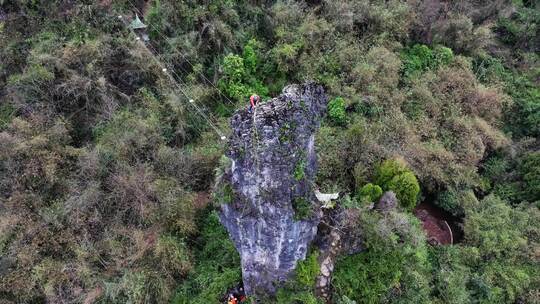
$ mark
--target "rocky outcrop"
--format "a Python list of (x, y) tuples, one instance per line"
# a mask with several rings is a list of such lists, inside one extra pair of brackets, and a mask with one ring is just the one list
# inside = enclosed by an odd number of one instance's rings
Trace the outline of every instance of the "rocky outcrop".
[(334, 269), (334, 265), (337, 257), (341, 254), (342, 249), (341, 245), (342, 241), (341, 233), (336, 229), (332, 229), (330, 233), (327, 238), (327, 246), (320, 249), (321, 253), (319, 260), (320, 270), (320, 274), (317, 276), (315, 289), (317, 296), (329, 303), (331, 299), (331, 277)]
[(386, 191), (383, 195), (379, 200), (375, 206), (375, 209), (380, 211), (383, 212), (387, 212), (396, 208), (398, 204), (398, 201), (396, 196), (394, 192), (390, 191)]
[(339, 256), (345, 255), (355, 254), (364, 250), (363, 239), (357, 221), (360, 214), (360, 209), (353, 208), (345, 209), (338, 206), (337, 208), (326, 210), (319, 226), (319, 229), (315, 244), (319, 251), (319, 255), (318, 260), (320, 268), (320, 272), (316, 279), (315, 291), (317, 296), (327, 303), (333, 303), (331, 298), (332, 294), (331, 285), (335, 262)]
[(240, 254), (244, 287), (247, 294), (273, 294), (278, 283), (287, 279), (295, 268), (298, 261), (305, 258), (310, 243), (316, 235), (321, 213), (317, 207), (312, 185), (316, 170), (316, 154), (314, 148), (315, 133), (326, 108), (327, 98), (322, 87), (312, 83), (286, 87), (280, 96), (261, 104), (252, 112), (246, 109), (237, 111), (231, 119), (232, 133), (229, 139), (227, 155), (230, 160), (230, 165), (224, 172), (221, 179), (218, 183), (216, 193), (220, 194), (221, 204), (220, 220), (227, 230), (237, 249)]

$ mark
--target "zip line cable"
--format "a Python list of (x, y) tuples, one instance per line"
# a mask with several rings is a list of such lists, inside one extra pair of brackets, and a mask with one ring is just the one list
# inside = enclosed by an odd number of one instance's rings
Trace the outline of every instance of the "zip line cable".
[[(177, 88), (188, 100), (188, 104), (202, 117), (207, 121), (209, 125), (218, 135), (222, 140), (226, 139), (226, 138), (221, 131), (212, 121), (207, 114), (196, 105), (194, 100), (188, 95), (171, 74), (165, 65), (161, 61), (156, 58), (156, 56), (141, 39), (128, 25), (128, 27), (131, 33), (135, 36), (137, 41), (149, 55), (154, 62)], [(177, 78), (179, 76), (172, 70), (171, 70)], [(123, 20), (123, 16), (119, 15), (119, 19)]]
[(144, 43), (139, 39), (138, 41), (140, 42), (150, 55), (150, 56), (154, 61), (161, 69), (162, 71), (177, 88), (188, 100), (188, 105), (192, 106), (209, 124), (219, 136), (223, 139), (224, 135), (222, 133), (206, 114), (199, 107), (195, 105), (194, 100), (189, 97), (189, 96), (176, 81), (167, 68), (163, 64), (162, 62), (157, 59), (152, 52), (148, 49)]
[[(170, 80), (176, 83), (174, 84), (180, 88), (182, 87), (178, 84), (179, 81), (176, 79), (180, 79), (180, 81), (186, 88), (185, 89), (181, 89), (182, 92), (190, 102), (195, 102), (188, 95), (184, 90), (190, 90), (187, 88), (188, 84), (181, 79), (177, 73), (173, 69), (171, 64), (167, 65), (166, 61), (164, 64), (166, 65), (166, 70), (163, 70), (163, 67), (161, 67), (163, 72), (170, 71), (177, 78), (173, 78)], [(141, 41), (141, 42), (145, 48), (149, 48), (152, 50), (149, 50), (152, 55), (152, 56), (156, 57), (162, 60), (159, 60), (159, 62), (163, 62), (165, 61), (160, 58), (162, 58), (157, 51), (151, 44), (147, 44)], [(209, 113), (208, 114), (204, 113), (210, 116), (211, 117), (213, 121), (218, 121), (217, 120), (212, 113), (208, 110), (205, 111)]]
[[(182, 82), (186, 87), (186, 90), (188, 90), (188, 84), (183, 81), (181, 77), (177, 74), (173, 68), (172, 64), (169, 64), (166, 71), (170, 71), (176, 78), (173, 77), (170, 79), (188, 99), (192, 103), (194, 102), (192, 98), (189, 97), (190, 94), (187, 94), (185, 90), (181, 88), (181, 87), (178, 83), (178, 81)], [(152, 49), (152, 51), (148, 50), (150, 54), (157, 57), (161, 59), (160, 61), (164, 61), (157, 50), (153, 46), (151, 43), (143, 43), (143, 47)], [(212, 115), (210, 111), (207, 110), (205, 114), (201, 109), (197, 109), (201, 116), (206, 116), (206, 119), (211, 123), (210, 119), (207, 118), (210, 116), (213, 120), (217, 122), (217, 119)], [(132, 2), (128, 0), (128, 1), (133, 9), (140, 13), (143, 13), (135, 6), (134, 6)], [(161, 37), (168, 42), (167, 38), (157, 32)], [(213, 100), (219, 103), (222, 101), (217, 100), (212, 96)], [(124, 23), (133, 33), (134, 31), (128, 25)], [(215, 123), (211, 126), (216, 129)], [(139, 36), (136, 33), (133, 34), (137, 37)], [(182, 69), (186, 74), (188, 73)], [(191, 64), (191, 67), (195, 70)], [(220, 137), (224, 137), (221, 134)], [(220, 92), (219, 89), (215, 88)], [(170, 43), (168, 44), (172, 47)], [(122, 17), (121, 15), (118, 17)], [(199, 72), (199, 74), (203, 74)], [(159, 65), (162, 66), (162, 64)]]
[[(150, 53), (151, 55), (160, 66), (162, 70), (169, 78), (169, 79), (178, 89), (188, 100), (189, 104), (193, 106), (198, 111), (200, 115), (204, 117), (208, 122), (217, 132), (222, 138), (222, 134), (216, 126), (215, 123), (217, 120), (211, 113), (208, 109), (206, 114), (205, 111), (195, 105), (195, 101), (189, 96), (178, 82), (169, 72), (173, 73), (178, 79), (180, 77), (175, 73), (173, 69), (170, 69), (162, 63), (159, 59), (158, 61), (159, 55), (154, 55), (153, 51), (154, 52), (158, 52), (151, 46), (152, 51), (147, 48), (147, 44), (139, 40), (138, 40)], [(188, 85), (184, 83), (185, 87)]]
[[(232, 105), (236, 104), (230, 100), (226, 95), (222, 93), (220, 89), (215, 86), (203, 73), (197, 70), (188, 58), (171, 43), (171, 39), (157, 31), (153, 25), (150, 24), (146, 26), (150, 29), (154, 29), (156, 34), (167, 43), (168, 46), (176, 53), (181, 55), (185, 60), (194, 72), (198, 74), (216, 90), (220, 95), (224, 97), (227, 102)], [(138, 13), (143, 14), (138, 8), (134, 6), (132, 2), (128, 0), (132, 8)], [(216, 99), (215, 95), (210, 97), (216, 102), (220, 103), (223, 101)], [(186, 70), (180, 66), (179, 68), (185, 73), (188, 74)], [(157, 51), (155, 52), (160, 54)], [(151, 43), (148, 44), (151, 45)]]
[[(142, 42), (144, 47), (147, 49), (149, 48), (151, 49), (150, 54), (157, 57), (158, 58), (160, 62), (164, 62), (167, 66), (167, 71), (169, 71), (174, 74), (175, 78), (171, 79), (175, 82), (176, 86), (180, 81), (185, 87), (185, 90), (190, 91), (189, 86), (175, 71), (172, 64), (163, 59), (163, 55), (162, 57), (156, 49), (155, 49), (151, 43), (146, 43)], [(213, 120), (217, 122), (219, 120), (214, 117), (210, 111), (205, 109), (207, 113), (206, 115), (209, 115)], [(192, 103), (193, 101), (194, 100), (187, 96), (192, 94), (186, 94), (183, 88), (182, 92)], [(139, 38), (136, 39), (140, 40), (140, 38), (136, 33), (132, 33), (137, 37)], [(128, 26), (128, 28), (133, 32), (133, 29)], [(219, 103), (220, 101), (213, 99)], [(184, 72), (186, 71), (182, 69)], [(191, 92), (189, 93), (192, 93), (192, 89)], [(118, 16), (121, 17), (123, 16)]]
[[(175, 51), (183, 57), (192, 69), (193, 71), (197, 73), (207, 82), (223, 97), (232, 105), (236, 104), (230, 100), (226, 95), (222, 93), (220, 89), (215, 86), (212, 81), (209, 80), (202, 72), (198, 71), (187, 57), (179, 50), (174, 48), (174, 45), (170, 42), (170, 38), (160, 33), (152, 24), (147, 24), (148, 28), (156, 30), (154, 32), (166, 42), (171, 49), (175, 49)], [(126, 0), (130, 5), (140, 16), (144, 16), (143, 12), (138, 8), (134, 4), (131, 0)], [(217, 101), (214, 97), (213, 100)]]

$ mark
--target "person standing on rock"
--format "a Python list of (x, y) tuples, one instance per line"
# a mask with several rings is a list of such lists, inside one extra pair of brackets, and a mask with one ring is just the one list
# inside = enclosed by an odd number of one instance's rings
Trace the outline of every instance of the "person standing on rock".
[(258, 95), (254, 94), (252, 96), (251, 94), (250, 101), (250, 112), (253, 111), (253, 110), (258, 103), (259, 103), (260, 99), (260, 97)]

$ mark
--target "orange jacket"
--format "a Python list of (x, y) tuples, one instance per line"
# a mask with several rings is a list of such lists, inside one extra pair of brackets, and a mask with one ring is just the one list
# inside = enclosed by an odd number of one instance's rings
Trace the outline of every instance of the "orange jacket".
[(256, 107), (255, 106), (258, 102), (260, 99), (261, 98), (257, 95), (251, 95), (250, 99), (250, 103), (252, 107)]

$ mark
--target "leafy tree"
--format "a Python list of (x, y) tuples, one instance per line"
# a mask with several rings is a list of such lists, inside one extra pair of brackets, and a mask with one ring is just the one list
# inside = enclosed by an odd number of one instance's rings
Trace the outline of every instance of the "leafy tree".
[(372, 184), (373, 183), (369, 183), (365, 185), (358, 191), (358, 196), (360, 201), (370, 202), (374, 202), (376, 201), (382, 196), (383, 192), (380, 186)]
[(265, 76), (261, 74), (261, 69), (257, 51), (259, 44), (256, 40), (250, 40), (244, 48), (243, 56), (233, 54), (229, 54), (224, 57), (222, 67), (223, 70), (221, 79), (219, 81), (219, 87), (229, 96), (236, 100), (243, 100), (253, 94), (257, 94), (264, 97), (268, 95), (268, 88), (261, 83)]
[(318, 304), (322, 301), (316, 297), (313, 292), (316, 281), (316, 279), (320, 272), (318, 259), (318, 251), (314, 250), (304, 259), (298, 262), (293, 279), (286, 283), (283, 287), (279, 288), (276, 295), (276, 299), (265, 299), (264, 302), (283, 304), (290, 303), (313, 304)]
[(410, 78), (415, 76), (430, 69), (435, 70), (441, 66), (451, 63), (454, 57), (452, 50), (446, 47), (439, 45), (432, 49), (425, 45), (416, 44), (402, 52), (403, 67), (402, 70), (405, 78)]
[(381, 185), (384, 189), (395, 176), (400, 175), (409, 171), (405, 162), (401, 159), (388, 159), (383, 162), (377, 167), (376, 171), (375, 180), (375, 184)]
[(328, 115), (332, 122), (336, 124), (337, 125), (345, 125), (346, 123), (346, 117), (345, 104), (344, 99), (340, 97), (336, 97), (335, 99), (331, 100), (328, 104)]
[(406, 297), (424, 304), (428, 301), (429, 285), (425, 276), (429, 271), (429, 264), (427, 258), (427, 249), (425, 245), (425, 240), (418, 224), (410, 215), (394, 212), (389, 213), (386, 217), (374, 212), (363, 212), (360, 216), (360, 223), (365, 239), (366, 248), (364, 252), (342, 258), (337, 264), (333, 276), (333, 285), (335, 289), (335, 295), (339, 297), (344, 296), (359, 303), (374, 303), (393, 299), (393, 293), (397, 288), (401, 289), (402, 294), (393, 300)]
[(402, 206), (410, 210), (414, 209), (417, 203), (418, 197), (420, 190), (419, 184), (415, 176), (412, 172), (406, 172), (399, 175), (394, 176), (390, 182), (387, 185), (388, 190), (391, 190), (396, 193), (396, 197), (397, 197)]
[(238, 55), (230, 54), (223, 59), (223, 77), (220, 81), (220, 88), (226, 92), (229, 96), (237, 100), (242, 99), (251, 94), (249, 88), (243, 82), (246, 77), (246, 71), (244, 65), (244, 59)]
[(526, 189), (526, 198), (532, 201), (540, 201), (540, 152), (529, 153), (522, 161), (520, 170), (524, 180)]
[(408, 169), (406, 164), (403, 160), (397, 159), (388, 159), (381, 163), (376, 172), (375, 181), (377, 185), (381, 185), (381, 188), (385, 191), (391, 190), (395, 193), (398, 200), (400, 201), (401, 205), (407, 209), (412, 210), (416, 205), (420, 191), (420, 187), (417, 179), (410, 169)]

